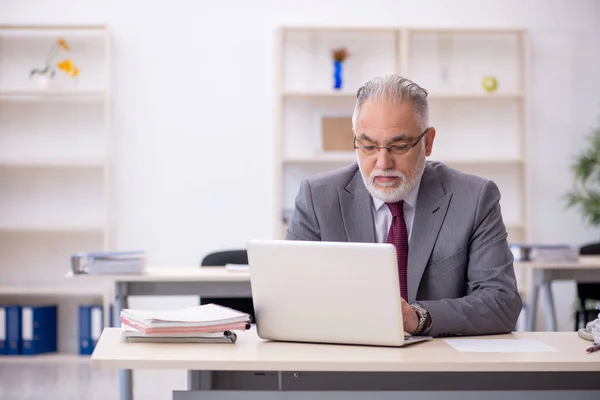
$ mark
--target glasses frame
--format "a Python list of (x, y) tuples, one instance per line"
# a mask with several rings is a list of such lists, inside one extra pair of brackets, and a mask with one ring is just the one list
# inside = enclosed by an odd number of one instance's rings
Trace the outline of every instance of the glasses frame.
[[(371, 155), (378, 153), (380, 149), (385, 149), (391, 154), (393, 148), (401, 148), (401, 150), (405, 152), (402, 155), (406, 154), (412, 148), (416, 146), (420, 141), (424, 137), (431, 127), (428, 127), (415, 139), (413, 143), (403, 146), (390, 145), (382, 146), (369, 146), (374, 148), (375, 152)], [(357, 142), (361, 140), (354, 135), (353, 145), (354, 149), (361, 149), (357, 146)]]

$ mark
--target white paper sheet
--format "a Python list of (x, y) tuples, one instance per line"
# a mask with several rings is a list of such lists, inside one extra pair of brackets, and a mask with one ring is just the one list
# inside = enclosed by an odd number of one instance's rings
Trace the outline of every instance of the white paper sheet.
[(533, 339), (470, 339), (463, 338), (459, 339), (443, 339), (456, 350), (460, 352), (481, 352), (508, 353), (528, 353), (551, 352), (557, 352), (557, 349), (541, 341)]

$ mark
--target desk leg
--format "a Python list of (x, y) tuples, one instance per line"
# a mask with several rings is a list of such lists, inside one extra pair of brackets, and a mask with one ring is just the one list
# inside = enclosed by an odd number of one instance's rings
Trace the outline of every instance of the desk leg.
[(546, 319), (546, 331), (557, 331), (556, 322), (556, 313), (551, 286), (551, 280), (545, 280), (541, 287), (545, 303)]
[[(115, 291), (115, 299), (114, 322), (115, 327), (120, 327), (120, 311), (123, 309), (128, 307), (127, 292), (127, 284), (122, 282), (116, 282)], [(120, 400), (133, 400), (133, 387), (132, 370), (119, 370)]]
[(535, 330), (537, 311), (538, 295), (541, 278), (540, 272), (534, 269), (532, 272), (531, 281), (531, 287), (530, 285), (528, 304), (526, 315), (526, 328), (525, 330), (530, 332)]

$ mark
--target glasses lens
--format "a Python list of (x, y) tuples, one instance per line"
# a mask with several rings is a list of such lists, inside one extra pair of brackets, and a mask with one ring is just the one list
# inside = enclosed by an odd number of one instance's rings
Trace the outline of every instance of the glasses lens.
[(390, 145), (391, 151), (391, 153), (398, 156), (403, 155), (407, 153), (410, 147), (409, 145), (392, 145), (391, 147)]

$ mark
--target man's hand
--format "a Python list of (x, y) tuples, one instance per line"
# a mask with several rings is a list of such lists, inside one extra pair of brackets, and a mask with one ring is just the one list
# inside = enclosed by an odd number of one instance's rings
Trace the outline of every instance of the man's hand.
[(402, 309), (403, 317), (404, 331), (410, 334), (416, 332), (419, 325), (419, 316), (415, 310), (402, 298)]

